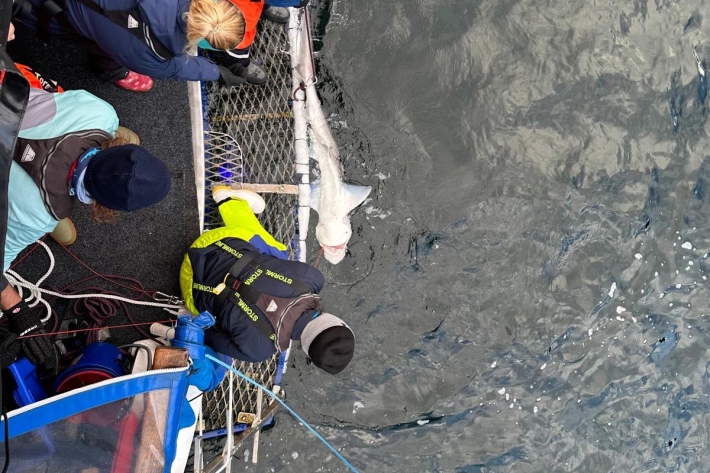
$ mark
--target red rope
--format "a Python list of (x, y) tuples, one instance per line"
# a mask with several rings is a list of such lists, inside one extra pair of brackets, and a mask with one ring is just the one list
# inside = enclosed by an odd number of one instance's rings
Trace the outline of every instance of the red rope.
[(322, 255), (324, 251), (324, 249), (325, 248), (321, 247), (314, 265), (314, 268), (318, 269), (317, 268), (318, 264)]
[[(30, 250), (23, 256), (19, 259), (14, 262), (10, 267), (10, 269), (14, 269), (19, 263), (25, 259), (40, 246), (38, 243), (35, 243), (32, 249)], [(42, 241), (47, 237), (46, 233), (40, 240), (41, 241)]]
[(155, 291), (150, 292), (138, 287), (121, 284), (108, 278), (112, 276), (105, 276), (101, 274), (94, 270), (85, 263), (63, 244), (59, 245), (82, 266), (93, 274), (102, 279), (115, 285), (137, 292), (141, 293), (151, 298), (155, 295)]
[(111, 326), (95, 327), (65, 331), (49, 332), (47, 333), (33, 334), (17, 337), (17, 339), (22, 339), (43, 336), (67, 334), (98, 330), (105, 328), (109, 329), (126, 328), (132, 328), (137, 326), (146, 325), (157, 323), (161, 324), (166, 323), (173, 323), (173, 320), (164, 320), (162, 321), (148, 322), (127, 324)]
[[(113, 299), (91, 298), (84, 299), (72, 300), (72, 307), (75, 314), (85, 319), (91, 325), (87, 329), (65, 332), (54, 332), (58, 327), (59, 322), (56, 312), (52, 308), (52, 314), (54, 321), (51, 332), (38, 335), (42, 336), (54, 334), (81, 332), (85, 331), (94, 332), (103, 328), (113, 328), (103, 325), (107, 320), (119, 314), (121, 309), (130, 323), (123, 325), (115, 326), (115, 328), (133, 327), (146, 338), (152, 338), (151, 334), (139, 326), (151, 324), (156, 322), (136, 323), (131, 316), (127, 303)], [(71, 283), (61, 290), (48, 286), (48, 288), (64, 294), (71, 295), (86, 293), (99, 293), (116, 295), (125, 297), (125, 295), (117, 292), (113, 292), (100, 287), (85, 287), (78, 289), (73, 288), (94, 278), (99, 278), (111, 284), (140, 294), (137, 300), (147, 297), (152, 298), (156, 291), (148, 291), (144, 289), (139, 281), (133, 278), (123, 276), (105, 275), (96, 271), (85, 263), (64, 245), (59, 244), (75, 261), (94, 275)], [(41, 245), (36, 244), (29, 252), (11, 266), (14, 267), (27, 257)], [(91, 343), (99, 336), (95, 333), (90, 333), (87, 338), (87, 342)], [(126, 284), (121, 284), (118, 280), (126, 281)]]

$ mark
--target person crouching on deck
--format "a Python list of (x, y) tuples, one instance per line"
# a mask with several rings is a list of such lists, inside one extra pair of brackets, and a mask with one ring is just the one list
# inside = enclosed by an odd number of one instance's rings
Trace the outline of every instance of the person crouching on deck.
[(217, 323), (205, 332), (205, 344), (219, 352), (242, 361), (261, 362), (288, 348), (292, 340), (300, 341), (303, 349), (316, 366), (332, 374), (341, 373), (352, 359), (354, 351), (354, 334), (340, 318), (322, 311), (318, 294), (324, 286), (324, 277), (317, 269), (303, 262), (287, 260), (286, 246), (274, 239), (261, 225), (254, 214), (264, 211), (264, 201), (258, 194), (245, 190), (234, 190), (219, 185), (213, 191), (213, 197), (217, 204), (225, 226), (208, 231), (196, 240), (186, 254), (181, 268), (180, 279), (182, 294), (187, 307), (195, 314), (207, 310), (215, 316)]
[[(237, 86), (245, 83), (264, 84), (268, 78), (265, 70), (249, 60), (249, 50), (256, 34), (256, 27), (264, 6), (263, 0), (30, 0), (33, 8), (29, 14), (19, 18), (28, 28), (35, 29), (45, 42), (52, 36), (79, 43), (87, 50), (92, 66), (101, 78), (129, 91), (146, 92), (152, 88), (154, 79), (171, 79), (187, 81), (218, 81), (225, 86)], [(230, 60), (229, 64), (219, 66), (204, 57), (191, 55), (186, 51), (193, 46), (223, 51)], [(288, 22), (288, 9), (273, 7), (265, 17), (280, 22)]]
[[(112, 136), (101, 130), (94, 129), (69, 133), (55, 138), (35, 139), (18, 138), (10, 171), (8, 191), (8, 217), (3, 274), (8, 270), (11, 263), (20, 252), (47, 233), (55, 230), (59, 221), (69, 217), (77, 201), (92, 205), (92, 218), (103, 222), (112, 220), (116, 211), (134, 211), (156, 204), (165, 198), (171, 188), (171, 176), (165, 164), (142, 147), (129, 143), (123, 135)], [(9, 321), (10, 332), (0, 335), (0, 368), (12, 363), (20, 348), (27, 359), (35, 365), (51, 365), (55, 357), (53, 345), (46, 336), (35, 336), (16, 341), (16, 336), (37, 335), (44, 333), (43, 325), (36, 311), (31, 309), (3, 275), (0, 281), (0, 307)]]

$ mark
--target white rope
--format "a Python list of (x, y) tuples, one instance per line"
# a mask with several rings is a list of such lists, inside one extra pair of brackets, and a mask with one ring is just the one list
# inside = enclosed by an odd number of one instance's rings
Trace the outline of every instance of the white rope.
[(48, 246), (42, 241), (36, 242), (41, 245), (47, 253), (50, 260), (49, 270), (34, 284), (26, 280), (14, 271), (8, 270), (5, 275), (10, 284), (16, 288), (20, 296), (25, 300), (23, 288), (28, 290), (30, 294), (26, 299), (29, 307), (34, 307), (41, 303), (46, 307), (47, 314), (42, 320), (43, 323), (47, 322), (51, 316), (52, 312), (50, 304), (43, 299), (42, 295), (45, 294), (66, 299), (98, 298), (111, 299), (137, 305), (156, 307), (163, 308), (168, 312), (174, 315), (184, 306), (176, 304), (170, 304), (155, 302), (139, 301), (120, 296), (109, 294), (80, 294), (74, 295), (64, 294), (42, 288), (40, 286), (44, 281), (53, 271), (55, 264), (55, 260), (52, 252)]

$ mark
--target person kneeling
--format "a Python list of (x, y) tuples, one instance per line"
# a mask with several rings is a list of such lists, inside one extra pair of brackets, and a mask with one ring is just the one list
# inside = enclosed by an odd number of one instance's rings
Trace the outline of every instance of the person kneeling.
[(316, 366), (333, 375), (344, 370), (353, 357), (355, 342), (353, 332), (343, 320), (321, 310), (319, 293), (324, 286), (324, 277), (317, 269), (305, 263), (289, 260), (285, 246), (273, 238), (261, 225), (254, 214), (264, 211), (264, 201), (258, 194), (244, 190), (234, 190), (221, 186), (214, 189), (213, 195), (225, 225), (206, 232), (195, 241), (185, 256), (181, 269), (180, 280), (182, 292), (187, 308), (195, 314), (207, 310), (215, 316), (217, 323), (205, 332), (205, 344), (219, 352), (242, 361), (259, 362), (268, 359), (275, 353), (288, 349), (292, 340), (300, 341), (303, 349)]
[[(122, 135), (111, 136), (102, 130), (87, 130), (44, 140), (18, 139), (10, 170), (8, 194), (9, 206), (3, 275), (18, 254), (45, 234), (55, 229), (60, 220), (67, 221), (78, 201), (92, 206), (92, 217), (99, 221), (111, 221), (116, 211), (135, 211), (158, 203), (166, 197), (171, 187), (170, 172), (162, 161), (140, 146), (129, 144)], [(0, 336), (0, 369), (13, 362), (20, 349), (32, 364), (51, 366), (55, 363), (55, 352), (51, 341), (46, 337), (43, 325), (38, 315), (9, 283), (4, 274), (0, 279), (0, 307), (9, 320), (10, 333)], [(16, 336), (27, 337), (16, 342)]]

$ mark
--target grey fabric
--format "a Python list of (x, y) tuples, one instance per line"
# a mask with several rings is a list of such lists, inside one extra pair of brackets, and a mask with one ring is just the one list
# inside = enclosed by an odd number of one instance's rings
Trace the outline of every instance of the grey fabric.
[(53, 94), (39, 89), (31, 88), (28, 103), (28, 109), (32, 109), (32, 113), (26, 113), (21, 124), (21, 130), (32, 128), (50, 122), (56, 114), (56, 104)]

